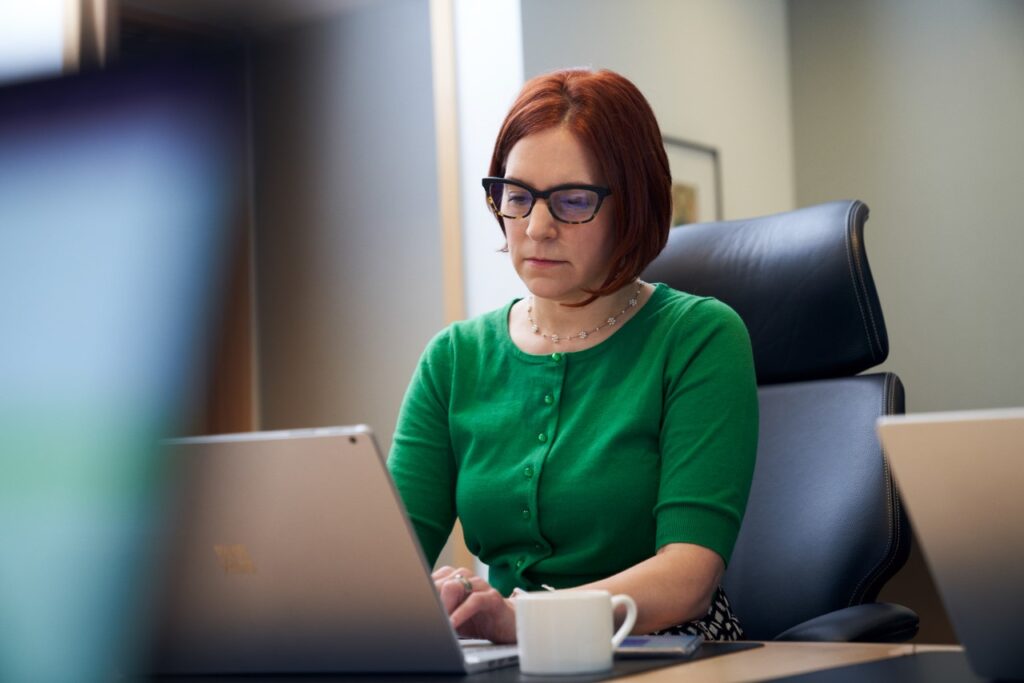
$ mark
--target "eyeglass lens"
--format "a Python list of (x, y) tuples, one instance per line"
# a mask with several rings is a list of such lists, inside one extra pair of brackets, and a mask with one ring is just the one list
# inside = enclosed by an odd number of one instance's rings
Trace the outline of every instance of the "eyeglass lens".
[[(594, 217), (600, 201), (599, 193), (581, 188), (567, 188), (553, 192), (547, 201), (550, 211), (556, 219), (566, 222), (585, 222)], [(530, 212), (536, 200), (529, 190), (516, 185), (505, 183), (493, 183), (490, 188), (491, 199), (503, 217), (516, 219), (526, 217)]]

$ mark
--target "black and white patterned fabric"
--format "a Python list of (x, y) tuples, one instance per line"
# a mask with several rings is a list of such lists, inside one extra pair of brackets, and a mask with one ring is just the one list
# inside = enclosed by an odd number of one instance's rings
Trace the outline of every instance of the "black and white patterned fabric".
[(703, 618), (674, 626), (658, 631), (656, 635), (679, 635), (683, 634), (704, 636), (705, 640), (724, 641), (740, 640), (743, 636), (743, 630), (738, 620), (732, 612), (729, 600), (720, 585), (713, 596), (709, 610)]

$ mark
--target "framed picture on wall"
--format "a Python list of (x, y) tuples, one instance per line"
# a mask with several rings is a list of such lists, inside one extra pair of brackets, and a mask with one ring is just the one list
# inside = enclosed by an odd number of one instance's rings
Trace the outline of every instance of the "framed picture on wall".
[(717, 148), (676, 137), (663, 136), (672, 178), (673, 226), (691, 223), (723, 220), (723, 196), (721, 184), (721, 164)]

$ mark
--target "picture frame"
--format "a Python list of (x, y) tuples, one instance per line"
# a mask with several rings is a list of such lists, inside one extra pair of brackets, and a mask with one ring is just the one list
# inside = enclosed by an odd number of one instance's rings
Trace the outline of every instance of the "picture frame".
[(718, 148), (674, 136), (662, 136), (668, 158), (672, 180), (673, 213), (672, 226), (690, 223), (718, 221), (724, 220), (724, 205), (721, 176), (721, 164)]

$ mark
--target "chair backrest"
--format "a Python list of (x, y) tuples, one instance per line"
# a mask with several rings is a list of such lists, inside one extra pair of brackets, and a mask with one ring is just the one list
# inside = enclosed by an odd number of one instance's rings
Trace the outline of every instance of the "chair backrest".
[(760, 430), (756, 468), (745, 519), (723, 582), (749, 639), (770, 639), (790, 627), (833, 610), (874, 600), (883, 584), (905, 563), (910, 541), (909, 528), (873, 427), (877, 416), (904, 412), (903, 387), (892, 373), (853, 376), (885, 360), (888, 344), (884, 321), (864, 249), (863, 229), (869, 210), (859, 200), (829, 203), (756, 219), (682, 226), (673, 230), (667, 247), (643, 276), (692, 293), (713, 296), (732, 306), (746, 323), (751, 336), (759, 386)]

